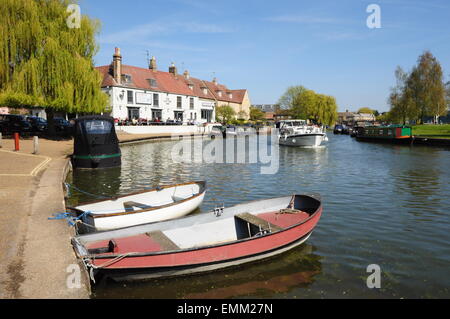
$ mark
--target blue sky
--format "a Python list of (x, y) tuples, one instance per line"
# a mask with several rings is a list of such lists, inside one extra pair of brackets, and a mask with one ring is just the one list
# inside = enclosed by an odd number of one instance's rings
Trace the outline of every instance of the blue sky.
[[(100, 50), (96, 57), (96, 65), (105, 65), (111, 63), (114, 47), (120, 47), (125, 64), (147, 67), (147, 51), (157, 59), (158, 69), (167, 71), (169, 64), (174, 61), (180, 72), (187, 68), (193, 76), (208, 80), (216, 76), (219, 82), (233, 89), (248, 88), (252, 104), (276, 103), (289, 85), (303, 85), (318, 92), (336, 97), (340, 111), (353, 110), (366, 106), (382, 111), (388, 111), (387, 99), (390, 88), (395, 83), (394, 72), (397, 64), (410, 71), (424, 50), (430, 50), (442, 64), (446, 80), (450, 80), (450, 2), (445, 0), (432, 0), (428, 1), (406, 0), (363, 1), (359, 0), (319, 1), (282, 0), (274, 1), (253, 0), (227, 1), (205, 0), (136, 0), (132, 1), (102, 0), (79, 0), (82, 13), (101, 20), (102, 28), (98, 38)], [(365, 23), (369, 15), (366, 11), (368, 4), (378, 4), (381, 9), (381, 29), (369, 29)]]

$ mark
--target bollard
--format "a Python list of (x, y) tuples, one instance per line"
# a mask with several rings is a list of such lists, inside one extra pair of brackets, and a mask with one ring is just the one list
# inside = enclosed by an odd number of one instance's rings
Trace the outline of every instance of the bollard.
[(19, 133), (14, 133), (15, 149), (15, 151), (19, 151), (20, 150), (19, 139)]
[(34, 136), (33, 139), (34, 150), (33, 154), (37, 155), (39, 152), (39, 140), (38, 136)]

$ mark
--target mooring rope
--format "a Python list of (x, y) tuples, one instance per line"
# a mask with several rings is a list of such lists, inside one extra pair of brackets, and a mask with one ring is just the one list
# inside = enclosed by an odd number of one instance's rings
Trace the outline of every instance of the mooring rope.
[(108, 197), (100, 195), (90, 193), (86, 191), (80, 189), (73, 185), (68, 183), (64, 183), (64, 184), (66, 187), (68, 194), (69, 198), (70, 196), (70, 188), (71, 188), (77, 191), (86, 195), (94, 197), (100, 199), (110, 199), (110, 197)]

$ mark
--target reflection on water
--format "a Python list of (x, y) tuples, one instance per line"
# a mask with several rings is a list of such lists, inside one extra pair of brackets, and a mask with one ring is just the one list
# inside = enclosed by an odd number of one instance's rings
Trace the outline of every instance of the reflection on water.
[(305, 288), (314, 282), (314, 276), (320, 273), (321, 269), (320, 256), (313, 254), (311, 245), (306, 244), (285, 254), (280, 258), (275, 258), (246, 265), (204, 274), (183, 277), (154, 280), (144, 282), (117, 283), (110, 281), (95, 289), (94, 293), (97, 298), (120, 298), (125, 295), (129, 298), (148, 298), (151, 288), (151, 298), (212, 299), (217, 299), (247, 297), (265, 298), (281, 293), (287, 293), (299, 287)]
[[(174, 163), (171, 159), (171, 152), (174, 142), (156, 142), (122, 147), (122, 169), (95, 171), (77, 171), (68, 179), (77, 187), (91, 193), (109, 196), (126, 193), (158, 185), (197, 180), (207, 180), (207, 191), (204, 202), (196, 213), (207, 213), (217, 205), (229, 206), (246, 201), (295, 193), (321, 193), (325, 209), (322, 218), (313, 234), (306, 244), (293, 251), (259, 263), (208, 274), (123, 285), (107, 282), (96, 288), (94, 297), (147, 298), (213, 298), (217, 297), (330, 298), (388, 298), (449, 297), (450, 219), (448, 212), (450, 205), (449, 166), (450, 152), (446, 149), (361, 143), (347, 136), (331, 136), (326, 148), (308, 149), (289, 147), (279, 147), (279, 171), (273, 175), (261, 175), (261, 164), (236, 164)], [(379, 264), (382, 271), (382, 289), (369, 289), (366, 285), (366, 269), (369, 264)], [(93, 199), (74, 191), (69, 201), (72, 205)]]

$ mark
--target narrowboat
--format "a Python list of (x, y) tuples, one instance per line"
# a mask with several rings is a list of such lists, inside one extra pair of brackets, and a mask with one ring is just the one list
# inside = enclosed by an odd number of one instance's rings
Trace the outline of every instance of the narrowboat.
[(412, 129), (410, 126), (400, 125), (391, 125), (389, 126), (373, 126), (359, 127), (356, 134), (356, 139), (359, 141), (387, 142), (388, 143), (410, 144), (412, 141)]
[(72, 163), (74, 168), (93, 169), (102, 168), (117, 167), (121, 166), (121, 153), (118, 140), (115, 129), (113, 117), (97, 115), (76, 118), (74, 128), (74, 152), (72, 156)]
[(226, 208), (217, 208), (209, 213), (197, 214), (174, 220), (119, 229), (111, 231), (80, 235), (72, 238), (72, 244), (76, 254), (83, 262), (94, 284), (104, 277), (108, 277), (118, 281), (123, 281), (194, 274), (243, 264), (275, 256), (300, 245), (308, 239), (319, 221), (322, 211), (320, 195), (292, 195), (283, 197), (255, 201)]

